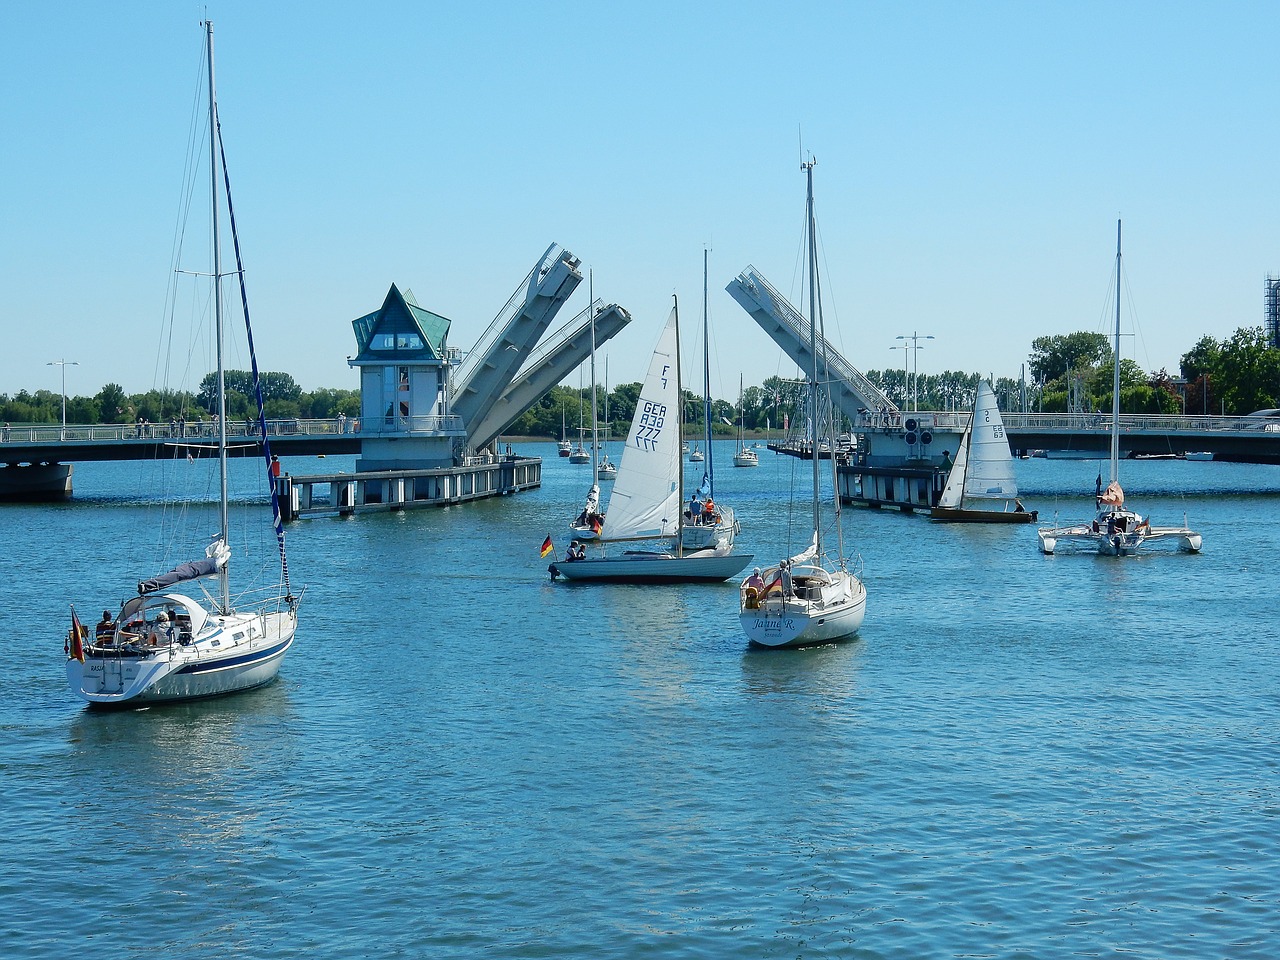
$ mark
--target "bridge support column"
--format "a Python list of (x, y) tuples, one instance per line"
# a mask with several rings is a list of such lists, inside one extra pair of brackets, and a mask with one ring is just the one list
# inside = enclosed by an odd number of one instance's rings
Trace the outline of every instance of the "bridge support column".
[(72, 465), (56, 463), (48, 464), (20, 464), (10, 463), (0, 468), (0, 502), (55, 502), (70, 499), (72, 495)]

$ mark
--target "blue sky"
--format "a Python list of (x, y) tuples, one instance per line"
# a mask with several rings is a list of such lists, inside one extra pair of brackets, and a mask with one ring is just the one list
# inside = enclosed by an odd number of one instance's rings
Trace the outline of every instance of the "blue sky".
[[(606, 347), (612, 383), (640, 379), (674, 291), (681, 296), (686, 356), (699, 344), (703, 248), (710, 245), (713, 393), (732, 398), (740, 370), (750, 384), (795, 370), (723, 289), (749, 263), (798, 300), (804, 186), (800, 142), (817, 157), (815, 188), (833, 339), (861, 370), (902, 365), (897, 335), (932, 334), (918, 358), (921, 373), (952, 369), (1017, 376), (1035, 335), (1106, 329), (1116, 217), (1124, 217), (1126, 274), (1138, 335), (1130, 348), (1143, 369), (1170, 368), (1199, 338), (1262, 323), (1263, 277), (1280, 271), (1276, 183), (1280, 81), (1267, 35), (1276, 9), (1265, 3), (647, 3), (643, 4), (138, 2), (119, 4), (9, 0), (0, 6), (0, 184), (1, 392), (60, 388), (55, 359), (68, 359), (68, 392), (86, 395), (113, 381), (130, 393), (177, 382), (185, 361), (157, 351), (203, 38), (198, 24), (205, 10), (215, 23), (219, 96), (262, 366), (291, 372), (305, 388), (356, 386), (350, 320), (379, 306), (392, 281), (453, 322), (450, 345), (469, 347), (553, 240), (580, 256), (598, 295), (632, 311), (633, 324)], [(585, 281), (565, 311), (585, 306)]]

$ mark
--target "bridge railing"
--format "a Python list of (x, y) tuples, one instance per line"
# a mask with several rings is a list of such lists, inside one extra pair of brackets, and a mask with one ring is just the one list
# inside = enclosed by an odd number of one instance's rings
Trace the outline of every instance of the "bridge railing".
[[(184, 423), (98, 424), (88, 425), (10, 424), (0, 428), (0, 444), (19, 445), (25, 444), (135, 442), (141, 440), (210, 442), (218, 438), (218, 427), (214, 421), (189, 421)], [(394, 416), (363, 421), (359, 418), (335, 418), (313, 419), (285, 418), (267, 421), (267, 436), (286, 438), (331, 435), (383, 436), (422, 433), (459, 433), (465, 429), (461, 418), (456, 416), (424, 416), (404, 417)], [(227, 437), (240, 439), (257, 437), (261, 434), (256, 421), (227, 420)]]

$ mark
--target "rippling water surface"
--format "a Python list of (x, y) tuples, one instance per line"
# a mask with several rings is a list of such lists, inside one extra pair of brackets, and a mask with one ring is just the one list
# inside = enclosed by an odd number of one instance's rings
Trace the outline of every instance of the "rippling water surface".
[[(121, 713), (88, 712), (66, 692), (61, 645), (70, 601), (91, 621), (157, 563), (153, 532), (172, 522), (154, 503), (159, 466), (82, 465), (71, 505), (3, 508), (6, 676), (0, 706), (4, 870), (0, 874), (0, 951), (6, 957), (593, 957), (1274, 957), (1279, 941), (1280, 630), (1274, 608), (1280, 467), (1152, 461), (1124, 467), (1130, 499), (1159, 524), (1189, 519), (1206, 537), (1202, 555), (1155, 554), (1129, 559), (1039, 555), (1033, 530), (943, 526), (900, 513), (846, 510), (846, 537), (864, 559), (869, 613), (856, 641), (804, 651), (749, 651), (738, 629), (734, 586), (636, 587), (550, 584), (537, 548), (550, 532), (560, 553), (590, 475), (541, 443), (523, 448), (546, 458), (541, 490), (455, 509), (298, 522), (289, 528), (291, 570), (307, 587), (299, 638), (275, 686), (223, 700)], [(755, 471), (729, 467), (730, 444), (719, 444), (718, 495), (744, 522), (740, 545), (771, 561), (782, 555), (795, 462), (765, 453)], [(1096, 463), (1031, 461), (1017, 465), (1029, 507), (1070, 520), (1089, 516)], [(352, 468), (347, 459), (287, 463), (296, 474)]]

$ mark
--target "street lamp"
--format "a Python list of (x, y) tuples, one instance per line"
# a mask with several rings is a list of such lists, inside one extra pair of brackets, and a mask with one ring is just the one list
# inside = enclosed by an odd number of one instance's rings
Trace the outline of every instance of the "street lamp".
[(60, 440), (65, 440), (66, 418), (66, 401), (65, 368), (68, 365), (80, 365), (75, 361), (65, 361), (65, 358), (60, 360), (47, 362), (47, 365), (56, 365), (61, 367), (61, 376), (62, 422), (60, 436)]
[(889, 350), (896, 350), (900, 349), (904, 351), (904, 384), (903, 407), (903, 412), (909, 412), (910, 405), (909, 401), (910, 397), (909, 387), (910, 383), (909, 374), (909, 365), (910, 357), (906, 352), (910, 348), (905, 344), (891, 346)]
[[(936, 339), (931, 335), (921, 335), (913, 331), (912, 335), (902, 335), (895, 338), (899, 340), (911, 340), (912, 344), (910, 348), (913, 352), (912, 398), (913, 412), (918, 412), (918, 350), (923, 348), (919, 341), (923, 340)], [(907, 349), (904, 343), (902, 348)]]

